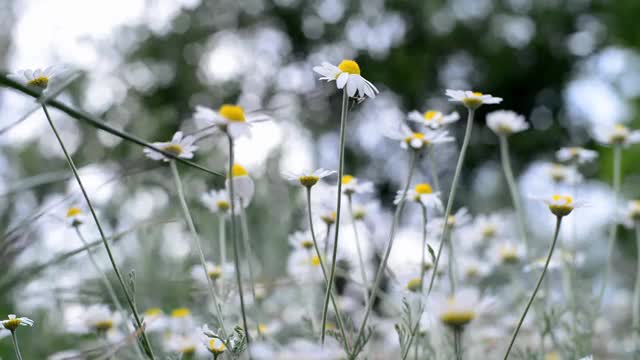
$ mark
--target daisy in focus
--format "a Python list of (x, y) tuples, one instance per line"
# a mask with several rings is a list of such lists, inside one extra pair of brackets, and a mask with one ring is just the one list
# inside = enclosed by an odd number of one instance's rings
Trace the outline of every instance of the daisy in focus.
[(408, 120), (416, 122), (421, 124), (434, 130), (442, 128), (449, 124), (453, 123), (459, 120), (460, 116), (457, 112), (453, 112), (449, 114), (445, 114), (439, 111), (429, 110), (423, 113), (414, 110), (407, 115)]
[(238, 105), (224, 104), (216, 111), (210, 108), (202, 106), (196, 106), (193, 118), (198, 121), (215, 126), (222, 131), (234, 139), (245, 136), (251, 138), (251, 127), (252, 123), (269, 120), (270, 118), (263, 114), (256, 113), (246, 114), (244, 108)]
[(400, 141), (400, 146), (404, 149), (420, 150), (425, 149), (431, 145), (445, 143), (454, 141), (453, 137), (449, 136), (449, 133), (445, 130), (436, 131), (432, 130), (425, 130), (425, 132), (414, 132), (407, 125), (401, 122), (395, 128), (393, 127), (388, 130), (386, 136), (391, 139)]
[[(430, 184), (426, 183), (419, 183), (412, 188), (407, 191), (406, 198), (410, 200), (420, 204), (424, 206), (430, 210), (442, 211), (443, 207), (439, 192), (434, 192)], [(398, 204), (402, 200), (403, 192), (402, 190), (398, 191), (394, 200), (394, 204)]]
[(353, 60), (343, 60), (337, 67), (327, 62), (323, 62), (320, 66), (315, 66), (312, 70), (321, 75), (320, 80), (326, 80), (327, 82), (336, 81), (337, 87), (339, 90), (344, 88), (349, 97), (366, 98), (364, 97), (374, 98), (379, 91), (373, 84), (361, 76), (360, 66)]
[(565, 216), (569, 214), (576, 208), (584, 206), (585, 204), (581, 202), (574, 201), (572, 197), (568, 195), (560, 194), (555, 194), (547, 197), (539, 198), (537, 199), (544, 202), (548, 206), (550, 211), (555, 215), (559, 217)]
[(598, 153), (596, 151), (587, 149), (580, 147), (563, 147), (556, 152), (556, 157), (558, 161), (564, 162), (568, 162), (580, 164), (583, 164), (594, 161), (598, 157)]
[(320, 168), (312, 171), (292, 172), (283, 172), (282, 175), (288, 181), (295, 185), (301, 185), (308, 188), (316, 185), (319, 180), (331, 175), (335, 173), (335, 171)]
[(501, 103), (503, 99), (498, 97), (495, 97), (491, 95), (467, 90), (456, 90), (446, 89), (446, 95), (450, 98), (449, 100), (453, 102), (459, 102), (466, 106), (469, 110), (474, 110), (478, 108), (484, 104), (497, 104)]
[(529, 126), (526, 122), (524, 116), (518, 114), (512, 111), (503, 110), (500, 110), (489, 113), (486, 118), (487, 125), (492, 131), (498, 135), (502, 135), (506, 136), (527, 130)]
[(1, 320), (0, 325), (1, 327), (10, 331), (13, 332), (20, 326), (27, 326), (31, 327), (34, 325), (34, 321), (26, 317), (18, 317), (14, 314), (10, 314), (6, 320)]
[(603, 144), (610, 145), (614, 145), (627, 146), (638, 143), (640, 142), (640, 130), (631, 130), (623, 124), (617, 124), (609, 127), (596, 129), (594, 133), (594, 138), (599, 142)]
[(84, 213), (82, 211), (79, 207), (71, 207), (67, 210), (66, 217), (66, 221), (70, 227), (75, 227), (79, 226), (84, 223), (85, 217)]
[[(173, 155), (179, 158), (189, 159), (193, 158), (195, 151), (199, 148), (194, 144), (196, 139), (192, 136), (183, 136), (183, 132), (179, 131), (174, 134), (171, 141), (165, 142), (158, 142), (152, 143), (153, 146), (165, 152)], [(162, 160), (166, 162), (172, 160), (172, 158), (153, 149), (145, 148), (143, 151), (148, 158), (155, 160)]]
[(47, 89), (51, 83), (61, 76), (64, 72), (64, 68), (59, 66), (49, 66), (43, 70), (39, 69), (32, 70), (30, 69), (20, 70), (7, 76), (11, 79), (28, 86), (39, 88), (43, 90)]
[(242, 166), (238, 164), (233, 164), (231, 174), (229, 174), (227, 179), (225, 183), (226, 188), (229, 189), (229, 180), (233, 181), (234, 191), (235, 195), (239, 200), (242, 206), (245, 208), (249, 205), (253, 197), (255, 190), (255, 185), (253, 181), (250, 177), (246, 169)]

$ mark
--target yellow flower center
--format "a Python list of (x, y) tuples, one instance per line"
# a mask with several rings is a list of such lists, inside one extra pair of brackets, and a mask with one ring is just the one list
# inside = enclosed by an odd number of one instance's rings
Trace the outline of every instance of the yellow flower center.
[(495, 226), (493, 225), (487, 225), (483, 227), (482, 232), (482, 236), (485, 238), (492, 238), (496, 236), (497, 230)]
[(193, 345), (187, 345), (180, 348), (179, 352), (183, 353), (181, 354), (189, 355), (194, 354), (196, 351), (196, 347)]
[(321, 216), (321, 220), (327, 224), (328, 225), (334, 224), (336, 221), (336, 219), (337, 215), (335, 211), (328, 214), (326, 214)]
[(470, 266), (466, 268), (465, 271), (466, 276), (470, 278), (474, 278), (478, 276), (479, 274), (479, 268), (475, 266)]
[(191, 313), (189, 309), (185, 308), (176, 308), (178, 309), (174, 309), (171, 314), (171, 317), (176, 318), (183, 318), (189, 316)]
[(552, 200), (555, 202), (562, 202), (566, 205), (570, 205), (572, 202), (573, 201), (571, 196), (567, 195), (560, 195), (556, 194), (552, 196)]
[(242, 166), (238, 164), (234, 164), (232, 167), (232, 171), (231, 173), (232, 177), (248, 176), (248, 173), (246, 169)]
[(355, 178), (354, 176), (350, 175), (344, 175), (341, 180), (342, 184), (342, 185), (346, 185), (352, 182)]
[(157, 316), (162, 314), (162, 310), (159, 308), (152, 308), (148, 309), (143, 313), (147, 316)]
[(429, 184), (425, 183), (419, 183), (421, 184), (417, 184), (414, 189), (416, 193), (420, 195), (431, 194), (433, 193), (432, 187)]
[(208, 348), (212, 353), (217, 354), (223, 353), (226, 349), (226, 347), (224, 343), (218, 339), (210, 339)]
[(440, 319), (444, 324), (455, 327), (460, 327), (466, 325), (474, 319), (476, 315), (474, 311), (468, 310), (450, 310), (445, 312), (440, 315)]
[(43, 89), (47, 88), (49, 80), (49, 78), (44, 76), (40, 76), (40, 77), (35, 78), (27, 82), (27, 85), (39, 87)]
[(635, 200), (631, 202), (630, 215), (631, 219), (632, 219), (637, 222), (640, 222), (640, 200)]
[(68, 218), (74, 217), (79, 215), (83, 213), (79, 207), (72, 207), (68, 209), (66, 216)]
[(109, 330), (113, 327), (113, 321), (111, 320), (103, 320), (101, 321), (95, 322), (93, 326), (96, 331), (101, 332), (105, 332)]
[(412, 292), (417, 292), (421, 290), (422, 286), (422, 280), (419, 278), (414, 278), (410, 280), (409, 280), (407, 284), (407, 289)]
[(354, 214), (353, 215), (355, 220), (361, 220), (365, 218), (366, 214), (366, 210), (363, 208), (358, 208), (354, 210)]
[(447, 218), (447, 225), (451, 227), (455, 226), (456, 225), (456, 221), (455, 216), (451, 215)]
[(343, 60), (338, 66), (339, 69), (344, 73), (355, 74), (360, 75), (360, 68), (358, 64), (353, 60)]
[(170, 153), (177, 156), (181, 154), (184, 150), (181, 145), (172, 143), (167, 145), (166, 145), (161, 148), (163, 150), (166, 152)]
[(20, 325), (21, 324), (21, 320), (18, 318), (14, 318), (16, 319), (3, 320), (1, 325), (0, 326), (4, 326), (4, 328), (11, 331), (15, 331)]
[(483, 103), (482, 99), (483, 93), (479, 92), (472, 92), (472, 96), (466, 97), (462, 100), (462, 101), (466, 107), (473, 109), (477, 109)]
[(243, 109), (241, 106), (225, 104), (220, 107), (219, 112), (220, 115), (229, 121), (234, 122), (244, 122), (246, 121)]
[(416, 139), (420, 140), (424, 140), (425, 138), (425, 134), (421, 133), (413, 133), (412, 135), (405, 138), (405, 141), (408, 143), (413, 140)]
[(519, 261), (519, 256), (517, 251), (514, 247), (508, 246), (502, 246), (499, 251), (500, 255), (500, 257), (503, 263), (511, 264), (516, 263)]
[(483, 95), (483, 93), (481, 92), (472, 92), (473, 96), (478, 97), (484, 96)]
[(310, 175), (306, 175), (304, 176), (300, 176), (299, 179), (300, 184), (306, 187), (310, 187), (313, 186), (319, 181), (319, 177), (318, 176)]
[(268, 333), (268, 326), (265, 324), (259, 324), (258, 326), (258, 330), (261, 334), (265, 334)]
[(320, 264), (320, 258), (316, 255), (315, 255), (311, 258), (310, 262), (312, 266), (319, 266)]
[(573, 204), (573, 200), (571, 196), (565, 195), (552, 195), (552, 202), (549, 206), (550, 211), (555, 215), (560, 217), (568, 215), (574, 209)]
[(215, 266), (209, 270), (208, 271), (208, 276), (213, 280), (217, 280), (222, 274), (222, 268), (218, 266)]
[(216, 206), (217, 206), (219, 210), (225, 211), (229, 209), (230, 205), (228, 201), (224, 200), (220, 200), (216, 202)]
[(558, 353), (554, 351), (555, 352), (550, 352), (545, 355), (544, 360), (561, 360), (561, 358), (559, 354)]
[(437, 111), (429, 110), (423, 114), (425, 121), (429, 121), (433, 120), (441, 114), (441, 113)]
[(302, 240), (301, 242), (301, 246), (306, 249), (311, 249), (313, 246), (313, 244), (312, 240)]

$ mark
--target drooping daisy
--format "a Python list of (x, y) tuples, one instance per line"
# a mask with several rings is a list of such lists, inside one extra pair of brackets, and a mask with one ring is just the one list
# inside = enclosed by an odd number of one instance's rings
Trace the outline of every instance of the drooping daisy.
[(233, 182), (234, 190), (234, 194), (239, 200), (243, 207), (247, 207), (250, 203), (253, 197), (255, 190), (255, 185), (253, 181), (250, 177), (246, 169), (242, 166), (238, 164), (233, 164), (231, 174), (228, 174), (228, 177), (225, 183), (226, 188), (229, 189), (229, 177)]
[(374, 188), (372, 183), (368, 181), (363, 181), (351, 175), (344, 175), (341, 180), (342, 184), (342, 190), (345, 195), (360, 194), (364, 194), (373, 192)]
[(554, 194), (554, 195), (537, 199), (544, 202), (549, 208), (551, 212), (555, 215), (559, 217), (565, 216), (569, 214), (576, 208), (584, 206), (584, 203), (575, 201), (573, 199), (571, 196), (562, 194)]
[(414, 110), (410, 112), (407, 116), (409, 120), (419, 123), (434, 130), (442, 128), (451, 123), (458, 121), (460, 117), (457, 112), (453, 112), (449, 114), (444, 114), (439, 111), (429, 110), (423, 113)]
[(283, 172), (282, 175), (288, 181), (295, 185), (301, 185), (305, 187), (311, 187), (317, 184), (319, 180), (335, 173), (335, 171), (320, 168), (312, 171), (292, 172)]
[(626, 227), (630, 228), (634, 228), (640, 224), (640, 200), (633, 200), (628, 202), (623, 214), (625, 219), (623, 221)]
[(579, 164), (584, 164), (590, 162), (594, 160), (598, 157), (598, 153), (596, 151), (587, 149), (580, 147), (563, 147), (556, 152), (556, 157), (558, 161), (565, 162), (571, 162)]
[(503, 135), (507, 136), (519, 132), (529, 129), (529, 126), (526, 122), (524, 116), (518, 114), (512, 111), (503, 110), (499, 110), (489, 113), (486, 118), (487, 125), (492, 131), (498, 135)]
[(465, 105), (468, 109), (474, 110), (478, 108), (484, 104), (499, 104), (504, 99), (479, 92), (477, 92), (466, 90), (456, 90), (446, 89), (446, 95), (450, 97), (449, 101), (455, 102), (459, 102)]
[(211, 212), (215, 213), (219, 213), (226, 214), (230, 208), (229, 195), (227, 191), (223, 189), (224, 190), (212, 190), (203, 194), (201, 197), (201, 201)]
[(52, 82), (53, 82), (63, 74), (65, 69), (60, 66), (49, 66), (43, 70), (39, 69), (34, 70), (28, 69), (24, 70), (20, 70), (14, 73), (8, 75), (9, 78), (25, 85), (39, 88), (43, 90), (47, 89)]
[(325, 80), (329, 82), (336, 80), (338, 90), (344, 88), (350, 98), (351, 97), (365, 98), (364, 97), (374, 98), (379, 91), (373, 84), (361, 76), (360, 66), (353, 60), (343, 60), (337, 67), (327, 62), (323, 62), (320, 66), (316, 66), (312, 69), (317, 73), (321, 75), (320, 80)]
[(216, 111), (210, 108), (202, 106), (197, 106), (193, 118), (197, 120), (216, 126), (220, 130), (226, 133), (234, 139), (244, 136), (251, 137), (251, 131), (250, 131), (252, 123), (269, 120), (270, 118), (266, 115), (258, 113), (245, 113), (244, 109), (238, 105), (224, 104)]
[(66, 220), (69, 226), (74, 227), (79, 226), (84, 223), (85, 218), (84, 214), (80, 208), (75, 206), (74, 207), (70, 207), (67, 211), (66, 216)]
[[(194, 152), (199, 148), (194, 143), (196, 139), (192, 136), (183, 136), (183, 132), (179, 131), (174, 134), (171, 141), (167, 142), (156, 142), (152, 144), (157, 148), (175, 156), (181, 158), (189, 159), (193, 158)], [(155, 160), (162, 160), (167, 162), (173, 159), (172, 158), (154, 150), (146, 147), (143, 151), (148, 158)]]
[(26, 317), (18, 317), (14, 314), (10, 314), (6, 320), (1, 320), (0, 323), (1, 327), (10, 331), (13, 332), (20, 326), (27, 326), (31, 327), (34, 325), (34, 321)]
[(413, 132), (404, 122), (400, 122), (397, 126), (390, 128), (387, 132), (386, 136), (392, 139), (401, 141), (400, 145), (403, 149), (422, 150), (433, 144), (445, 143), (454, 141), (453, 137), (449, 136), (449, 133), (445, 130), (433, 131), (435, 130), (426, 130), (423, 132)]
[(606, 145), (612, 145), (627, 146), (638, 143), (640, 142), (640, 130), (632, 130), (621, 124), (617, 124), (612, 126), (597, 128), (594, 133), (594, 138), (599, 142)]
[[(412, 188), (408, 190), (406, 195), (406, 199), (419, 203), (426, 207), (428, 209), (439, 211), (442, 211), (443, 208), (439, 192), (434, 192), (430, 184), (426, 183), (419, 183)], [(402, 198), (403, 191), (401, 190), (397, 192), (394, 202), (394, 204), (398, 204)]]

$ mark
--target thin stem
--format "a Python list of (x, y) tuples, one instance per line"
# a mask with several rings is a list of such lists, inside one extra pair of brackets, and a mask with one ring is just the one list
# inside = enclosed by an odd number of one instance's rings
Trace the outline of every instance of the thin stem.
[(226, 337), (226, 332), (224, 324), (224, 321), (219, 302), (215, 292), (215, 287), (208, 273), (207, 266), (199, 235), (196, 229), (184, 195), (183, 186), (175, 161), (171, 160), (170, 163), (171, 172), (172, 172), (176, 187), (178, 196), (182, 210), (184, 216), (188, 227), (194, 240), (202, 268), (207, 281), (209, 293), (212, 299), (222, 331), (222, 335)]
[(506, 135), (499, 135), (500, 143), (501, 161), (506, 180), (508, 185), (516, 215), (520, 234), (525, 244), (527, 251), (530, 251), (528, 238), (523, 211), (520, 200), (520, 196), (511, 165), (509, 151), (508, 141)]
[(435, 280), (442, 251), (449, 228), (447, 225), (447, 221), (451, 213), (461, 172), (463, 166), (473, 127), (474, 114), (474, 110), (469, 109), (467, 123), (464, 137), (457, 163), (444, 215), (444, 224), (436, 259), (430, 281), (429, 287), (427, 292), (427, 296), (431, 293)]
[[(337, 192), (336, 220), (335, 225), (335, 232), (332, 257), (331, 268), (329, 278), (329, 282), (325, 294), (322, 315), (322, 328), (321, 333), (325, 335), (326, 327), (326, 323), (329, 299), (335, 276), (337, 254), (341, 207), (342, 189), (342, 178), (344, 174), (344, 152), (346, 132), (346, 126), (348, 111), (348, 96), (345, 88), (343, 92), (342, 106), (341, 111), (340, 131), (339, 162)], [(324, 344), (325, 337), (320, 340)]]
[[(311, 187), (306, 187), (307, 197), (307, 206), (309, 222), (309, 226), (312, 237), (314, 248), (319, 259), (319, 260), (326, 286), (328, 286), (328, 279), (326, 270), (316, 238), (314, 229), (311, 205)], [(350, 352), (350, 345), (346, 333), (343, 320), (333, 294), (333, 289), (330, 289), (329, 294), (338, 324), (339, 329), (343, 338), (348, 352)], [(323, 322), (322, 326), (321, 341), (325, 338), (325, 325)], [(324, 317), (322, 322), (326, 321), (326, 317)]]
[[(617, 223), (615, 215), (611, 222), (608, 242), (607, 261), (603, 283), (599, 295), (599, 305), (601, 306), (608, 283), (613, 264), (612, 263), (613, 254), (617, 237)], [(620, 193), (621, 177), (622, 145), (615, 145), (613, 149), (614, 158), (613, 161), (613, 187), (614, 195), (613, 208), (617, 212)]]
[(394, 242), (396, 229), (400, 220), (401, 215), (405, 205), (406, 195), (412, 179), (415, 168), (417, 157), (417, 153), (413, 151), (410, 158), (410, 163), (406, 182), (403, 189), (401, 198), (398, 204), (393, 218), (388, 241), (382, 261), (377, 270), (372, 289), (362, 322), (355, 340), (355, 344), (357, 344), (364, 334), (366, 328), (366, 324), (376, 298), (382, 278)]
[(427, 157), (429, 158), (429, 162), (431, 177), (434, 184), (434, 187), (436, 192), (440, 192), (439, 177), (439, 173), (438, 169), (437, 160), (435, 157), (434, 151), (432, 150), (427, 153)]
[(226, 264), (227, 260), (226, 253), (226, 242), (225, 219), (223, 214), (222, 214), (220, 215), (219, 216), (219, 252), (220, 254), (219, 259), (221, 266), (225, 264)]
[(454, 333), (454, 345), (455, 359), (458, 360), (462, 360), (463, 358), (462, 345), (462, 331), (463, 331), (461, 327), (455, 327), (453, 331)]
[(562, 216), (556, 216), (556, 225), (552, 244), (551, 244), (546, 260), (545, 265), (534, 290), (526, 306), (524, 311), (521, 316), (517, 326), (514, 331), (512, 336), (508, 347), (503, 360), (507, 360), (516, 338), (530, 307), (533, 302), (538, 291), (542, 283), (554, 251), (558, 236), (562, 220)]
[(230, 197), (231, 219), (231, 237), (234, 249), (234, 258), (236, 278), (240, 300), (242, 318), (245, 336), (248, 345), (250, 343), (250, 339), (248, 331), (247, 321), (245, 307), (240, 268), (239, 249), (236, 233), (235, 210), (235, 203), (233, 173), (234, 156), (233, 139), (228, 133), (229, 155), (228, 177), (229, 175), (228, 184)]
[[(368, 284), (368, 280), (367, 278), (364, 259), (362, 253), (359, 236), (357, 229), (357, 222), (354, 215), (353, 206), (352, 195), (347, 195), (348, 202), (348, 206), (354, 233), (356, 248), (359, 262), (359, 266), (363, 283), (364, 285)], [(366, 286), (364, 286), (363, 289), (364, 303), (367, 307), (368, 295), (368, 291)]]
[(241, 228), (243, 245), (247, 259), (248, 264), (249, 276), (252, 294), (253, 299), (254, 303), (258, 303), (256, 301), (255, 280), (252, 262), (254, 258), (252, 249), (249, 238), (249, 233), (247, 221), (246, 216), (246, 212), (244, 209), (240, 209)]
[(18, 344), (16, 332), (14, 329), (11, 333), (13, 346), (18, 360), (22, 360), (22, 358), (20, 350)]
[(146, 355), (151, 359), (155, 359), (150, 343), (144, 330), (144, 326), (133, 299), (123, 279), (112, 253), (111, 249), (96, 213), (86, 190), (78, 173), (77, 169), (62, 140), (51, 118), (45, 105), (43, 103), (42, 107), (51, 128), (61, 148), (79, 186), (98, 230), (112, 266), (118, 280), (125, 295), (128, 304), (134, 317), (134, 320), (142, 338), (142, 346), (144, 347)]
[(640, 287), (640, 225), (636, 225), (636, 244), (637, 256), (636, 263), (637, 270), (635, 284), (633, 304), (632, 326), (633, 336), (635, 347), (635, 353), (640, 354)]
[(327, 259), (328, 256), (329, 242), (331, 230), (331, 225), (332, 224), (328, 223), (326, 225), (326, 232), (324, 240), (324, 259)]
[[(453, 248), (451, 232), (448, 232), (447, 236), (445, 240), (447, 246), (449, 262), (448, 260), (448, 276), (450, 288), (450, 294), (451, 296), (455, 295), (456, 288), (455, 269), (455, 263), (454, 248)], [(451, 227), (448, 224), (447, 227)]]

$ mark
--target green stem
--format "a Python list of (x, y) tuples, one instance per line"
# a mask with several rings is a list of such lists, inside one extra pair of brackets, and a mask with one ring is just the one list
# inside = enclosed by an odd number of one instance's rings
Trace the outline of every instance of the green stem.
[[(306, 187), (307, 197), (307, 206), (309, 222), (309, 226), (312, 237), (314, 247), (319, 260), (326, 286), (328, 286), (328, 278), (326, 270), (323, 259), (321, 255), (319, 247), (316, 239), (313, 222), (311, 204), (311, 187)], [(347, 351), (350, 352), (350, 345), (346, 333), (343, 321), (338, 307), (333, 294), (333, 289), (330, 289), (329, 295), (332, 303), (338, 324), (339, 329), (343, 338)], [(322, 326), (321, 341), (325, 336), (325, 325), (323, 322)], [(322, 322), (326, 321), (326, 317), (324, 317)]]
[(226, 239), (225, 222), (224, 215), (220, 213), (219, 218), (219, 250), (220, 254), (219, 259), (221, 267), (222, 266), (227, 263), (226, 252)]
[(236, 235), (235, 206), (236, 200), (235, 202), (234, 190), (233, 171), (234, 157), (233, 138), (228, 133), (229, 154), (228, 179), (230, 199), (231, 217), (231, 237), (234, 249), (234, 258), (236, 278), (240, 300), (242, 318), (245, 336), (248, 346), (250, 342), (248, 330), (245, 306), (244, 301), (244, 296), (241, 277), (239, 253), (239, 247)]
[(530, 247), (526, 228), (525, 224), (524, 215), (520, 200), (520, 196), (511, 165), (509, 153), (509, 147), (506, 135), (499, 135), (500, 143), (501, 162), (505, 176), (509, 189), (516, 214), (520, 234), (525, 244), (527, 251), (530, 251)]
[(524, 311), (521, 316), (517, 326), (514, 331), (512, 336), (508, 347), (503, 360), (507, 360), (516, 338), (530, 307), (533, 302), (538, 291), (543, 281), (555, 248), (558, 237), (562, 220), (562, 216), (556, 216), (556, 225), (552, 244), (551, 244), (546, 260), (545, 265), (534, 290), (526, 306)]
[(365, 306), (367, 306), (368, 296), (368, 291), (366, 285), (368, 283), (366, 272), (364, 259), (362, 253), (359, 236), (357, 229), (357, 223), (354, 215), (353, 206), (352, 195), (347, 195), (348, 202), (348, 206), (352, 223), (357, 253), (359, 262), (359, 266), (363, 283), (365, 286), (362, 288), (363, 292)]
[(14, 329), (11, 333), (13, 346), (18, 360), (22, 360), (22, 358), (20, 350), (18, 344), (16, 332)]
[(634, 294), (633, 305), (632, 325), (633, 337), (634, 341), (631, 343), (635, 344), (635, 351), (636, 355), (640, 355), (640, 288), (640, 225), (636, 225), (636, 247), (637, 251), (636, 268), (637, 273), (636, 274)]
[(406, 195), (410, 185), (416, 165), (417, 154), (414, 150), (411, 154), (410, 163), (406, 182), (403, 189), (401, 198), (398, 204), (393, 218), (388, 241), (380, 266), (378, 267), (369, 299), (359, 331), (354, 344), (357, 344), (361, 339), (364, 334), (366, 328), (366, 324), (376, 298), (382, 278), (394, 242), (396, 230), (400, 220), (401, 215), (405, 205)]
[(428, 159), (429, 157), (429, 162), (431, 177), (434, 184), (434, 187), (436, 192), (440, 192), (439, 177), (439, 173), (436, 159), (432, 149), (431, 151), (430, 150), (427, 154)]
[(252, 249), (249, 238), (249, 233), (247, 221), (246, 216), (246, 212), (244, 209), (240, 209), (240, 214), (242, 237), (243, 245), (247, 259), (248, 264), (249, 276), (252, 294), (253, 300), (257, 305), (255, 286), (255, 280), (253, 268), (252, 263), (254, 258)]
[[(451, 296), (455, 295), (456, 289), (455, 263), (454, 248), (452, 243), (452, 239), (451, 232), (448, 232), (445, 241), (447, 247), (449, 259), (448, 264), (448, 274), (450, 289), (450, 294)], [(447, 227), (451, 227), (448, 224)]]
[(458, 360), (462, 360), (463, 358), (462, 343), (462, 327), (455, 327), (453, 331), (454, 333), (454, 345), (455, 359)]
[(463, 166), (473, 127), (474, 114), (474, 110), (469, 109), (467, 123), (464, 137), (457, 163), (444, 215), (444, 224), (436, 259), (430, 281), (429, 287), (427, 292), (427, 296), (431, 293), (435, 280), (442, 251), (449, 228), (447, 225), (448, 221), (447, 221), (451, 213), (461, 172)]
[[(340, 221), (342, 190), (342, 178), (344, 174), (344, 152), (346, 132), (346, 126), (348, 111), (348, 96), (345, 88), (343, 92), (342, 106), (341, 111), (340, 131), (339, 162), (337, 192), (336, 220), (335, 225), (335, 232), (332, 257), (331, 268), (329, 278), (329, 282), (325, 294), (322, 315), (322, 328), (321, 333), (325, 335), (327, 314), (330, 294), (334, 281), (336, 267), (338, 246), (338, 241)], [(321, 339), (322, 344), (324, 344), (325, 339), (323, 336)]]
[(43, 103), (42, 107), (51, 128), (61, 148), (79, 186), (98, 230), (112, 266), (118, 280), (125, 295), (128, 304), (134, 317), (134, 320), (142, 338), (142, 346), (144, 347), (146, 355), (151, 359), (155, 359), (150, 343), (148, 339), (140, 316), (136, 308), (135, 303), (123, 279), (112, 253), (111, 249), (96, 213), (86, 190), (78, 173), (77, 169), (62, 140), (51, 118), (45, 105)]
[(222, 331), (222, 335), (226, 337), (226, 333), (223, 316), (221, 310), (219, 301), (215, 292), (215, 287), (208, 273), (205, 256), (202, 247), (200, 237), (196, 229), (184, 195), (183, 185), (175, 161), (171, 160), (170, 165), (171, 170), (174, 179), (181, 208), (187, 224), (195, 243), (199, 258), (208, 286), (209, 293), (212, 299)]
[[(608, 242), (607, 258), (607, 262), (605, 270), (604, 280), (599, 295), (599, 305), (601, 306), (613, 266), (612, 261), (617, 235), (617, 220), (614, 216), (611, 223)], [(621, 145), (614, 145), (613, 152), (614, 156), (613, 163), (613, 183), (614, 199), (613, 204), (614, 214), (618, 207), (618, 202), (620, 193), (621, 177), (622, 147)]]

